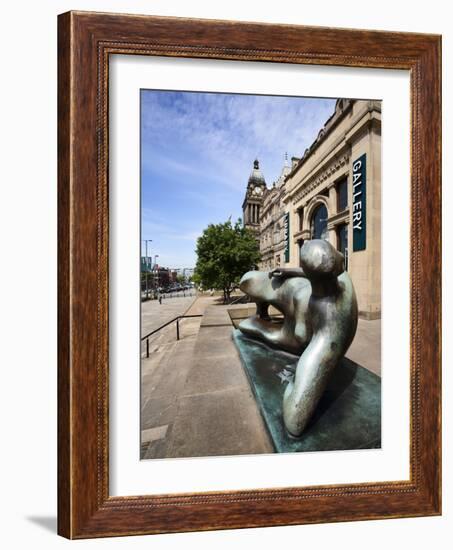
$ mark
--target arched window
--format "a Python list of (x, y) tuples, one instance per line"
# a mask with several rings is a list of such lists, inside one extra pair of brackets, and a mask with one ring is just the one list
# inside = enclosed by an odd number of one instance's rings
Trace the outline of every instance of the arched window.
[(320, 204), (314, 211), (312, 215), (311, 222), (311, 239), (323, 239), (328, 240), (327, 221), (328, 215), (326, 206), (324, 204)]

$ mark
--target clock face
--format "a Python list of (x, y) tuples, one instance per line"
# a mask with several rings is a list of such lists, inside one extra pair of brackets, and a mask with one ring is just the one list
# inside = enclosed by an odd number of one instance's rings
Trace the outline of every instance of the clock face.
[(254, 194), (257, 195), (261, 195), (262, 193), (262, 189), (258, 186), (256, 186), (253, 191)]

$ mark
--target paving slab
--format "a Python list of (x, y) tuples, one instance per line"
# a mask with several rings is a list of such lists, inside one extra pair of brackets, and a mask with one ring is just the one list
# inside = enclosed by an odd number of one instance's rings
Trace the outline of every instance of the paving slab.
[(239, 359), (234, 356), (232, 358), (232, 353), (237, 354), (236, 350), (229, 350), (228, 353), (215, 353), (203, 354), (198, 348), (198, 354), (194, 359), (183, 390), (183, 396), (204, 393), (216, 392), (225, 389), (231, 389), (236, 387), (243, 388), (246, 382)]
[(179, 413), (173, 428), (170, 455), (174, 457), (196, 457), (272, 453), (273, 449), (266, 434), (263, 430), (262, 422), (253, 399), (246, 388), (238, 387), (219, 391), (187, 396), (181, 399)]
[(176, 416), (177, 408), (177, 401), (175, 396), (170, 396), (168, 397), (155, 397), (147, 399), (142, 409), (141, 420), (141, 428), (144, 430), (161, 426), (171, 424)]
[(195, 339), (187, 339), (175, 343), (171, 350), (162, 359), (161, 363), (154, 367), (150, 373), (147, 368), (146, 360), (142, 360), (142, 395), (149, 398), (156, 396), (160, 398), (166, 398), (180, 395), (185, 384), (191, 366), (190, 362), (195, 344)]
[(226, 326), (226, 328), (231, 329), (231, 323), (227, 325), (217, 325), (213, 326), (207, 325), (200, 325), (197, 340), (197, 346), (201, 342), (211, 342), (215, 341), (220, 343), (221, 342), (228, 339), (230, 335), (231, 330), (221, 330), (222, 327)]
[(158, 441), (165, 438), (168, 429), (168, 425), (162, 425), (156, 427), (142, 430), (142, 443)]
[(345, 357), (366, 368), (375, 374), (381, 377), (381, 320), (365, 320), (359, 318), (356, 335)]

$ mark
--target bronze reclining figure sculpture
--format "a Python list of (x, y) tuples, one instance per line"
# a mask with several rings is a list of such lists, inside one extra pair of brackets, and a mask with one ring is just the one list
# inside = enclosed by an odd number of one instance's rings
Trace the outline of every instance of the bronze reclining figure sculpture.
[[(297, 367), (294, 381), (288, 383), (283, 400), (283, 417), (286, 428), (291, 435), (300, 436), (306, 427), (323, 393), (330, 376), (345, 354), (355, 335), (358, 318), (357, 300), (351, 279), (344, 269), (344, 256), (325, 240), (312, 240), (306, 242), (301, 249), (301, 268), (277, 268), (270, 272), (250, 271), (241, 278), (240, 287), (257, 305), (256, 315), (242, 321), (238, 327), (243, 333), (273, 346), (295, 354), (301, 354)], [(270, 304), (284, 315), (283, 323), (274, 323), (267, 312)]]

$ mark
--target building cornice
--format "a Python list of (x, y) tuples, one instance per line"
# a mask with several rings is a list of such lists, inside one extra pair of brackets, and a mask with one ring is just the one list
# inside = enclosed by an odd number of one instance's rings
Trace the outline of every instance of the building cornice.
[(319, 185), (329, 178), (335, 173), (348, 164), (350, 156), (349, 151), (340, 157), (335, 159), (330, 162), (327, 168), (318, 172), (318, 176), (315, 174), (306, 182), (296, 188), (294, 192), (288, 194), (284, 201), (296, 203), (316, 189)]
[[(342, 99), (337, 102), (334, 113), (329, 118), (324, 125), (319, 131), (317, 137), (313, 143), (305, 150), (304, 154), (295, 165), (286, 177), (285, 181), (292, 178), (307, 161), (318, 148), (321, 143), (324, 142), (334, 129), (345, 117), (348, 112), (349, 114), (355, 100), (350, 100)], [(338, 107), (341, 102), (341, 108)]]
[[(352, 143), (360, 133), (370, 129), (380, 132), (381, 122), (381, 114), (378, 101), (369, 101), (366, 108), (360, 110), (354, 118), (348, 130), (338, 137), (326, 153), (317, 163), (313, 170), (305, 176), (305, 180), (295, 185), (285, 198), (285, 202), (292, 200), (296, 202), (311, 192), (320, 183), (329, 177), (334, 172), (328, 173), (331, 168), (331, 163), (329, 163), (329, 168), (323, 170), (323, 165), (330, 155), (334, 158), (340, 154), (340, 151), (347, 149), (347, 155), (349, 155), (350, 148)], [(297, 166), (301, 167), (312, 155), (313, 149), (307, 157), (303, 157)], [(293, 171), (287, 176), (286, 183), (297, 173), (298, 169), (296, 166)], [(305, 193), (301, 189), (309, 188)], [(327, 133), (330, 136), (331, 127)], [(337, 163), (338, 161), (332, 160), (331, 162)], [(313, 178), (318, 178), (314, 181), (313, 182)]]
[[(285, 181), (291, 179), (310, 158), (322, 143), (331, 135), (333, 130), (338, 126), (345, 117), (346, 114), (350, 112), (356, 100), (350, 100), (342, 99), (337, 101), (335, 111), (320, 130), (317, 137), (313, 143), (305, 150), (304, 154), (292, 168), (289, 174), (286, 176)], [(373, 118), (380, 120), (381, 107), (379, 101), (371, 100), (368, 101), (365, 113), (371, 113)], [(353, 122), (353, 125), (363, 117), (364, 113), (362, 110)]]
[(373, 128), (380, 131), (381, 125), (381, 113), (375, 110), (369, 110), (363, 114), (363, 116), (356, 120), (349, 130), (345, 135), (345, 139), (346, 143), (351, 144), (360, 134), (364, 132), (370, 128)]

